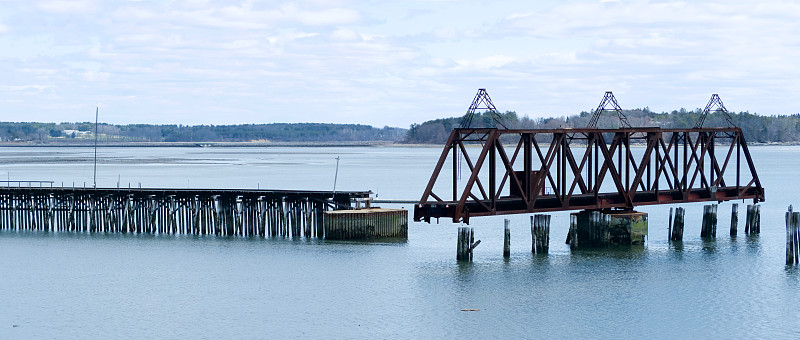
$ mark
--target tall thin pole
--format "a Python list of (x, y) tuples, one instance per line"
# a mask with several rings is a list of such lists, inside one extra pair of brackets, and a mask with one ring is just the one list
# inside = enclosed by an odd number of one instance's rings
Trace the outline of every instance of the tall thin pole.
[(98, 133), (98, 125), (99, 109), (99, 105), (96, 109), (96, 114), (95, 131), (95, 135), (94, 156), (94, 165), (93, 184), (93, 188), (96, 188), (96, 184), (97, 164), (97, 155)]
[(336, 192), (336, 185), (338, 177), (338, 170), (340, 157), (338, 156), (334, 159), (336, 159), (336, 168), (334, 182), (333, 191), (334, 196)]

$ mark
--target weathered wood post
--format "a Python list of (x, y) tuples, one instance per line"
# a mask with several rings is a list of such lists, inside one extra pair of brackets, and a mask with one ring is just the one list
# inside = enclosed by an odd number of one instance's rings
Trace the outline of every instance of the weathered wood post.
[(746, 210), (746, 214), (745, 229), (744, 231), (746, 235), (754, 234), (753, 233), (753, 226), (754, 218), (753, 220), (754, 210), (754, 206), (749, 204), (748, 203)]
[(470, 227), (458, 227), (457, 254), (457, 261), (464, 261), (469, 260), (468, 247), (469, 249), (469, 231)]
[(760, 234), (761, 221), (760, 216), (760, 205), (755, 205), (754, 210), (755, 208), (755, 224), (754, 222), (755, 228), (755, 234)]
[(710, 236), (709, 223), (709, 211), (710, 206), (708, 205), (704, 205), (703, 208), (702, 220), (701, 229), (701, 235), (700, 233), (701, 238), (707, 238)]
[(716, 238), (717, 210), (717, 204), (712, 204), (710, 205), (705, 205), (703, 208), (703, 215), (701, 233), (701, 237), (706, 238)]
[[(535, 254), (546, 254), (549, 250), (549, 231), (550, 215), (537, 214), (531, 217), (532, 251)], [(572, 234), (569, 237), (571, 245)]]
[(718, 213), (718, 204), (714, 203), (716, 204), (711, 204), (710, 212), (711, 212), (710, 218), (711, 230), (711, 236), (712, 238), (716, 238), (717, 232), (717, 225), (718, 220), (717, 215), (718, 217), (717, 211)]
[(752, 205), (747, 204), (746, 208), (746, 212), (745, 223), (744, 233), (749, 236), (750, 230), (750, 224), (752, 213)]
[(792, 248), (794, 263), (796, 264), (800, 264), (800, 212), (792, 212), (792, 221), (793, 227), (792, 236), (792, 242), (793, 246)]
[(673, 214), (673, 209), (671, 206), (670, 208), (668, 220), (668, 239), (672, 240), (671, 239), (672, 235)]
[(504, 223), (504, 242), (503, 255), (506, 259), (510, 257), (510, 220), (505, 218)]
[(537, 241), (536, 218), (539, 215), (534, 215), (530, 217), (531, 241), (531, 252), (535, 254), (536, 252)]
[(570, 245), (570, 249), (575, 250), (578, 248), (578, 219), (576, 215), (570, 214), (570, 227), (568, 241), (567, 243)]
[(734, 237), (737, 235), (738, 221), (738, 204), (733, 202), (732, 206), (731, 219), (730, 232), (730, 236)]
[(469, 228), (469, 238), (467, 244), (467, 250), (468, 260), (471, 261), (473, 260), (473, 250), (474, 248), (472, 247), (474, 240), (474, 230), (471, 228)]
[(685, 208), (679, 207), (675, 209), (675, 214), (673, 226), (672, 234), (669, 241), (682, 241), (684, 225)]
[(551, 215), (544, 215), (543, 245), (542, 250), (543, 248), (543, 254), (545, 254), (549, 253), (550, 230), (550, 227)]
[(794, 215), (793, 210), (791, 205), (790, 205), (787, 212), (785, 217), (786, 227), (786, 265), (792, 265), (797, 263), (797, 259), (795, 255), (797, 247), (797, 245), (795, 241), (797, 232), (797, 222)]
[(795, 265), (800, 263), (800, 212), (792, 212), (792, 222), (794, 227), (793, 230), (793, 256)]
[(473, 257), (473, 251), (481, 242), (480, 240), (474, 241), (474, 230), (470, 227), (459, 227), (458, 230), (457, 253), (457, 260), (462, 261), (471, 261)]

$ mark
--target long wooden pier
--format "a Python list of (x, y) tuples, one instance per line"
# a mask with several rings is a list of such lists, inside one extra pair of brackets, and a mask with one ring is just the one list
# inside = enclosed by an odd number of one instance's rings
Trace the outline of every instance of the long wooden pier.
[(89, 232), (103, 233), (108, 232), (183, 235), (252, 236), (268, 237), (324, 238), (323, 215), (326, 210), (351, 209), (358, 199), (369, 198), (370, 191), (331, 192), (327, 191), (254, 190), (222, 189), (140, 189), (0, 187), (0, 230), (23, 230)]

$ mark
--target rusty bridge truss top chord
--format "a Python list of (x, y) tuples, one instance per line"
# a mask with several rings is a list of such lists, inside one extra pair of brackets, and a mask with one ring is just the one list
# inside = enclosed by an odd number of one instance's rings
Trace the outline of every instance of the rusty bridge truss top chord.
[[(664, 129), (658, 128), (586, 129), (567, 129), (529, 130), (482, 128), (456, 129), (452, 131), (421, 199), (414, 209), (414, 220), (430, 222), (431, 218), (448, 217), (453, 221), (469, 223), (470, 217), (509, 214), (586, 209), (631, 209), (635, 206), (673, 203), (751, 199), (757, 202), (764, 200), (764, 192), (741, 129), (737, 127), (723, 128)], [(469, 177), (460, 180), (460, 169), (462, 161), (468, 167)], [(443, 171), (449, 158), (452, 162), (452, 174), (448, 177)]]

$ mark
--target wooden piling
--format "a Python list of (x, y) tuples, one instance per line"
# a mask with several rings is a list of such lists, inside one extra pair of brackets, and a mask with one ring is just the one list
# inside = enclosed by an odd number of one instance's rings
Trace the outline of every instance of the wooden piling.
[(800, 212), (792, 212), (792, 219), (791, 219), (793, 227), (792, 230), (792, 257), (794, 260), (794, 264), (798, 264), (800, 260)]
[(532, 251), (535, 254), (547, 254), (549, 250), (549, 233), (550, 215), (537, 214), (531, 217)]
[(710, 205), (705, 205), (703, 208), (703, 214), (701, 232), (701, 238), (716, 238), (717, 212), (717, 204), (712, 204)]
[(747, 215), (745, 223), (745, 234), (750, 235), (756, 235), (760, 233), (760, 205), (754, 204), (756, 205), (747, 205)]
[(510, 256), (510, 220), (508, 219), (504, 219), (504, 243), (503, 254), (504, 258), (509, 258)]
[(457, 250), (457, 254), (456, 259), (459, 261), (465, 261), (469, 260), (469, 256), (468, 252), (469, 246), (469, 230), (472, 228), (466, 227), (459, 227), (458, 229)]
[(567, 242), (570, 246), (570, 249), (574, 250), (578, 249), (578, 219), (576, 215), (570, 214), (570, 227)]
[(710, 206), (709, 205), (705, 205), (704, 204), (703, 209), (701, 228), (701, 237), (704, 238), (708, 238), (710, 233), (708, 219)]
[(800, 212), (793, 212), (792, 206), (790, 205), (786, 214), (786, 232), (787, 236), (786, 247), (786, 265), (795, 265), (800, 264)]
[(744, 233), (749, 236), (751, 233), (753, 218), (753, 205), (748, 204), (746, 208), (746, 216)]
[(683, 237), (685, 211), (685, 210), (682, 206), (675, 209), (675, 213), (673, 227), (671, 236), (669, 240), (675, 242), (682, 241)]
[(671, 206), (670, 208), (668, 220), (668, 239), (671, 239), (672, 232), (673, 216), (673, 209)]
[(469, 228), (469, 234), (468, 251), (469, 261), (473, 261), (473, 249), (479, 245), (481, 241), (480, 240), (476, 241), (474, 239), (474, 230), (471, 228)]
[(473, 252), (474, 248), (478, 246), (481, 242), (480, 240), (474, 241), (474, 232), (473, 228), (469, 227), (458, 227), (457, 254), (456, 259), (459, 261), (472, 261), (473, 257)]
[(761, 221), (760, 216), (760, 205), (755, 205), (755, 234), (760, 234)]
[(710, 215), (711, 232), (711, 236), (712, 238), (716, 238), (717, 233), (718, 217), (718, 204), (712, 204), (710, 209), (711, 217)]
[(738, 224), (738, 206), (737, 202), (732, 204), (731, 213), (730, 235), (730, 236), (735, 237), (736, 237), (738, 230), (737, 232)]

